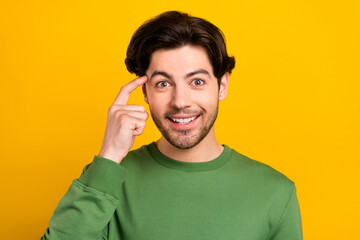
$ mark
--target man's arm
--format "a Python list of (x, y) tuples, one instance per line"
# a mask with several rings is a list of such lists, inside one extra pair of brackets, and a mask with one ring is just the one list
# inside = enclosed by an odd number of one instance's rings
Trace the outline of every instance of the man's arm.
[(303, 238), (302, 229), (302, 225), (300, 211), (298, 200), (297, 198), (295, 185), (293, 185), (293, 189), (289, 199), (283, 212), (278, 223), (277, 227), (270, 238), (272, 240), (302, 240)]
[(125, 179), (127, 174), (127, 169), (116, 163), (107, 159), (95, 155), (94, 160), (88, 168), (85, 168), (83, 173), (80, 178), (74, 180), (68, 191), (64, 196), (55, 210), (45, 233), (41, 240), (55, 240), (108, 239), (103, 238), (107, 231), (103, 232), (111, 218), (119, 202), (121, 191), (121, 186)]
[(55, 210), (45, 234), (41, 239), (45, 240), (49, 239), (53, 240), (90, 239), (102, 239), (102, 230), (106, 233), (105, 229), (113, 214), (119, 202), (121, 191), (121, 186), (124, 181), (127, 174), (127, 170), (119, 164), (129, 151), (134, 142), (135, 136), (139, 135), (143, 132), (148, 115), (144, 106), (138, 105), (127, 105), (127, 103), (130, 93), (140, 86), (146, 83), (148, 77), (144, 76), (132, 81), (122, 87), (114, 102), (109, 109), (105, 134), (102, 146), (99, 155), (95, 157), (89, 168), (85, 167), (84, 171), (79, 179), (75, 179)]
[(105, 134), (99, 156), (103, 157), (118, 163), (126, 156), (134, 143), (135, 136), (142, 134), (145, 126), (145, 122), (149, 116), (145, 109), (145, 107), (141, 105), (128, 105), (127, 103), (130, 93), (140, 86), (147, 82), (147, 76), (143, 76), (132, 81), (122, 87), (115, 100), (109, 109), (106, 127)]

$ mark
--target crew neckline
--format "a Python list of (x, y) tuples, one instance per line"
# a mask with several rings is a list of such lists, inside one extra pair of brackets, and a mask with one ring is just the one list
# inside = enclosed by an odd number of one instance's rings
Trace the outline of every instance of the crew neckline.
[(208, 171), (213, 170), (218, 168), (227, 162), (230, 157), (232, 151), (233, 150), (226, 145), (222, 145), (224, 148), (221, 154), (216, 158), (212, 160), (204, 162), (185, 162), (173, 159), (168, 157), (159, 151), (154, 141), (147, 146), (147, 147), (150, 154), (155, 161), (164, 166), (169, 168), (176, 169), (188, 172), (195, 172)]

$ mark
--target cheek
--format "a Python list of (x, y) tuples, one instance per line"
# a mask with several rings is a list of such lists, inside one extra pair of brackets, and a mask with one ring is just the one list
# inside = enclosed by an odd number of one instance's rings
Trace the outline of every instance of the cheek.
[(148, 102), (150, 109), (152, 113), (158, 115), (165, 111), (166, 105), (166, 96), (162, 94), (152, 92), (148, 92), (147, 99), (148, 97)]
[[(197, 106), (204, 109), (212, 109), (217, 107), (219, 99), (218, 86), (212, 86), (208, 88), (201, 90), (189, 90), (187, 94), (188, 94), (188, 100), (191, 101), (193, 107)], [(170, 91), (159, 92), (154, 90), (155, 89), (148, 88), (147, 95), (148, 102), (151, 109), (153, 113), (159, 113), (163, 112), (167, 110), (166, 108), (170, 106), (172, 101), (173, 93)]]
[(149, 104), (151, 103), (155, 104), (158, 103), (163, 102), (168, 98), (167, 95), (169, 95), (165, 93), (161, 93), (154, 91), (149, 90), (147, 95), (148, 97)]
[(206, 91), (200, 92), (196, 94), (196, 98), (199, 103), (205, 106), (211, 107), (212, 108), (213, 106), (217, 106), (219, 99), (218, 90), (214, 88), (215, 89), (211, 89), (211, 91)]

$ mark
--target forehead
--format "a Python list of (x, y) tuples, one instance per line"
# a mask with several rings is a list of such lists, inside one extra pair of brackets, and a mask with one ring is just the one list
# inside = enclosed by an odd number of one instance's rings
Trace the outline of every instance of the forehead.
[(186, 45), (186, 46), (181, 47), (173, 49), (161, 49), (156, 51), (151, 55), (150, 59), (150, 63), (147, 71), (147, 75), (155, 71), (164, 71), (176, 75), (178, 74), (181, 75), (191, 72), (198, 69), (206, 69), (213, 77), (213, 69), (206, 51), (203, 47)]

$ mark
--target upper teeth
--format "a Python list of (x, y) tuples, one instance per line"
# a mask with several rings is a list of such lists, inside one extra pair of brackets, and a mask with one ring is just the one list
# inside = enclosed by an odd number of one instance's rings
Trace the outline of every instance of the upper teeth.
[(172, 120), (181, 124), (186, 124), (192, 121), (197, 117), (195, 115), (194, 117), (188, 118), (171, 118)]

